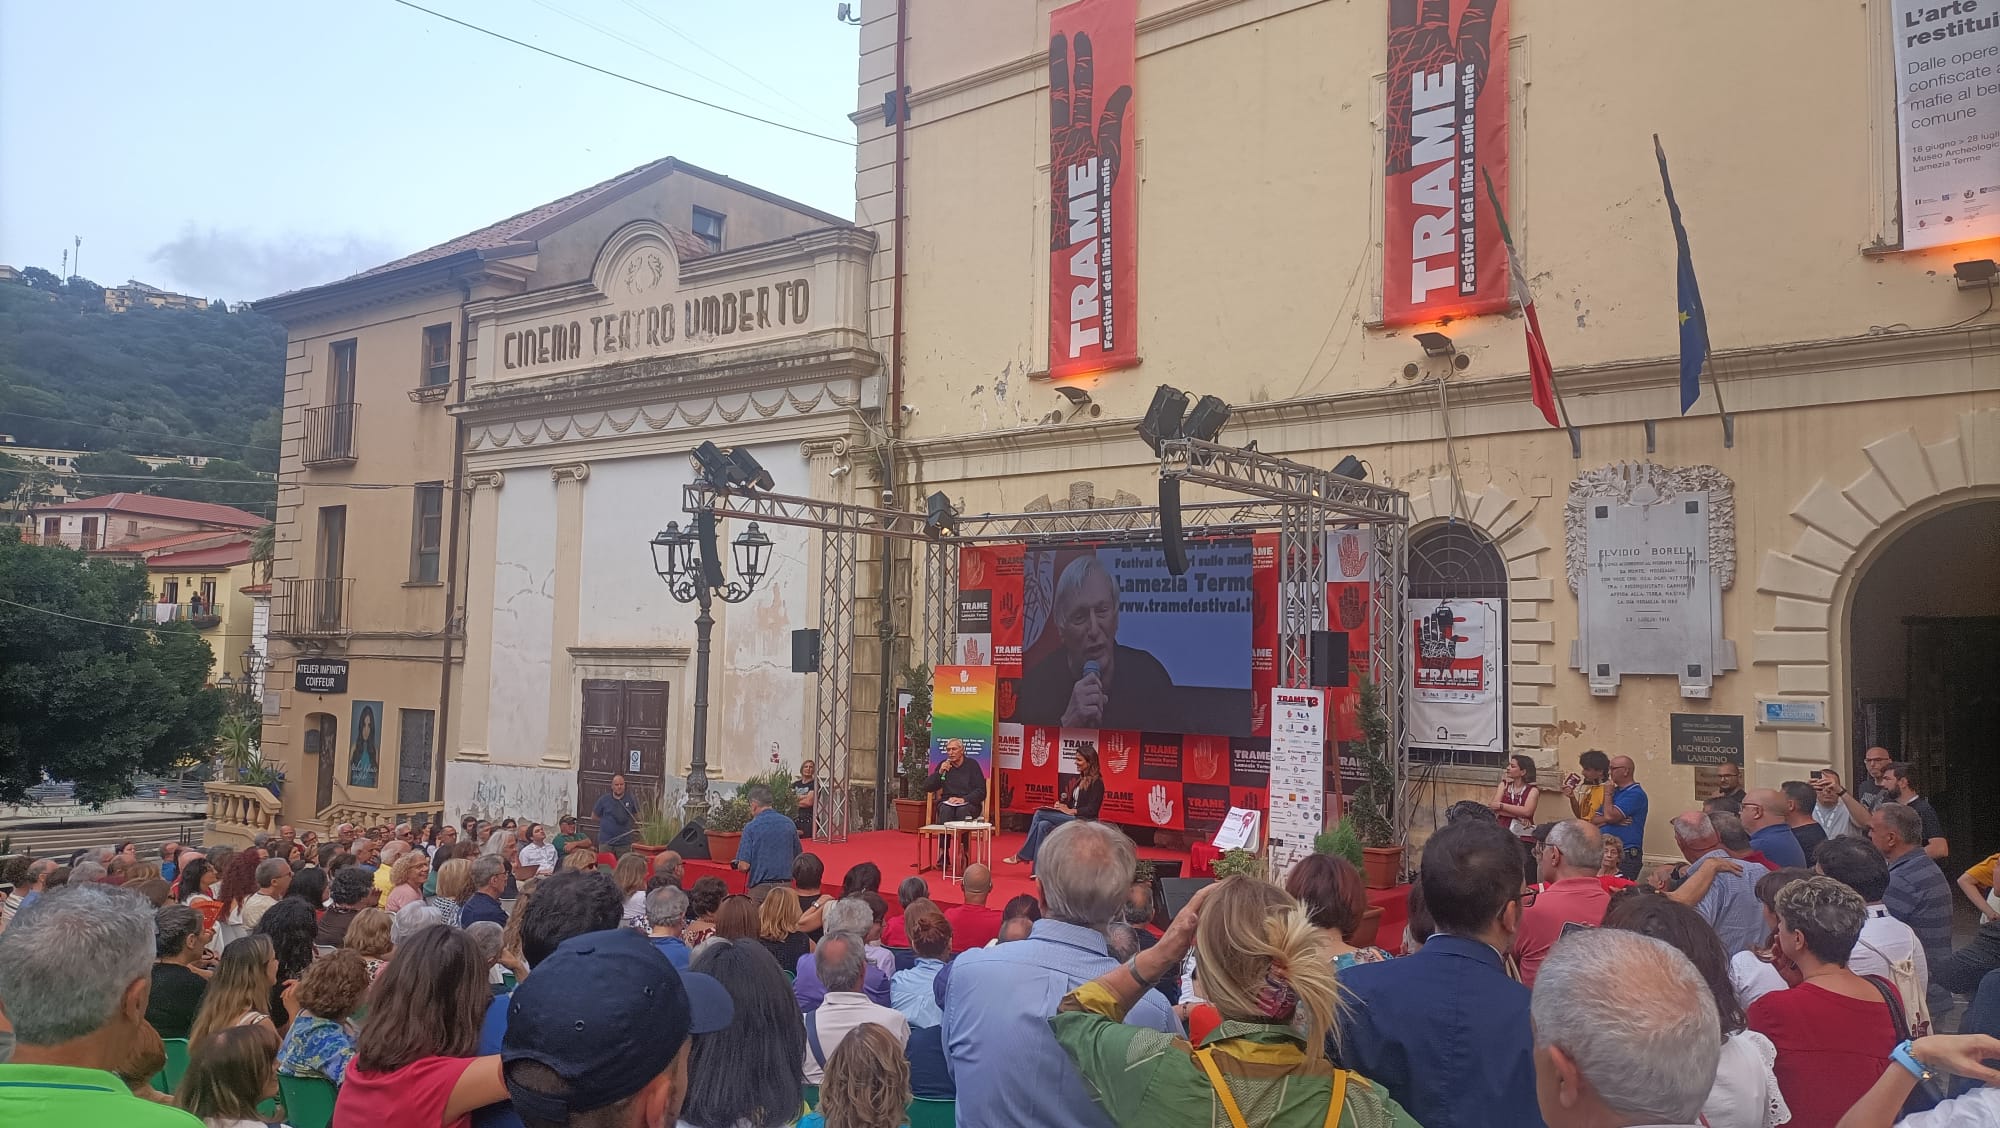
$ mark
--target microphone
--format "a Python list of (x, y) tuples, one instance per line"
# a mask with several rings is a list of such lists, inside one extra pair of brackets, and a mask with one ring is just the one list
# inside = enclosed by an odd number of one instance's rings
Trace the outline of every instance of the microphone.
[(1095, 660), (1086, 660), (1082, 668), (1084, 677), (1100, 675), (1101, 668), (1099, 663)]

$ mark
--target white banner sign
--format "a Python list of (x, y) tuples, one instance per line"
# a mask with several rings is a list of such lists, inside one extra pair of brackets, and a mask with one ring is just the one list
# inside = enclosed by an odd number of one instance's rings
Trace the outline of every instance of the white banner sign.
[(1412, 683), (1406, 709), (1411, 742), (1424, 747), (1496, 752), (1502, 748), (1501, 652), (1503, 599), (1426, 599), (1409, 599)]
[(1893, 9), (1903, 245), (1910, 250), (2000, 236), (2000, 7), (1975, 1), (1894, 0)]
[(1318, 689), (1295, 689), (1279, 687), (1272, 690), (1269, 792), (1270, 815), (1268, 868), (1271, 881), (1282, 883), (1296, 863), (1312, 851), (1314, 838), (1323, 827), (1325, 792), (1325, 691)]

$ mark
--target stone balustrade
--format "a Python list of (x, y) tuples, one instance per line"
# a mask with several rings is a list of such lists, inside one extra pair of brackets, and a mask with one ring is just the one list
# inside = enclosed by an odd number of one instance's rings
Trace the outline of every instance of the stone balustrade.
[(443, 819), (443, 804), (439, 802), (427, 802), (391, 804), (345, 799), (332, 804), (318, 814), (317, 819), (328, 832), (344, 823), (350, 823), (362, 829), (385, 825), (393, 826), (399, 823), (437, 822)]
[(209, 843), (249, 844), (257, 833), (275, 833), (281, 821), (282, 803), (266, 786), (210, 782), (204, 785), (207, 802), (207, 822), (204, 840)]

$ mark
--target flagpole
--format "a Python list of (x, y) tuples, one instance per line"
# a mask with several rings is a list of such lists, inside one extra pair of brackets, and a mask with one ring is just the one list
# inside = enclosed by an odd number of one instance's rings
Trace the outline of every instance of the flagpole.
[(1705, 360), (1711, 388), (1718, 405), (1718, 416), (1722, 423), (1724, 444), (1725, 449), (1733, 449), (1733, 417), (1726, 409), (1720, 388), (1717, 370), (1718, 366), (1715, 353), (1711, 346), (1709, 354)]

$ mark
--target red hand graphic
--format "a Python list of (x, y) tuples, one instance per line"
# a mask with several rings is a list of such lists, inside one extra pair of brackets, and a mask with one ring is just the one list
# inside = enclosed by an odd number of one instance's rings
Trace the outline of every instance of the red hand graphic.
[[(1474, 67), (1476, 92), (1483, 87), (1488, 70), (1493, 10), (1498, 0), (1469, 0), (1455, 33), (1449, 25), (1452, 0), (1390, 0), (1388, 50), (1390, 85), (1388, 92), (1388, 171), (1393, 174), (1411, 169), (1413, 106), (1411, 75), (1438, 70), (1453, 60)], [(1454, 100), (1461, 96), (1455, 87), (1450, 94)]]
[(1051, 174), (1051, 249), (1060, 251), (1071, 246), (1066, 201), (1069, 197), (1068, 170), (1074, 165), (1102, 157), (1103, 191), (1107, 191), (1119, 174), (1124, 120), (1132, 95), (1131, 85), (1120, 86), (1109, 98), (1093, 129), (1094, 81), (1093, 51), (1088, 34), (1075, 35), (1073, 65), (1066, 36), (1052, 35), (1049, 52), (1051, 101), (1050, 113), (1052, 150)]

